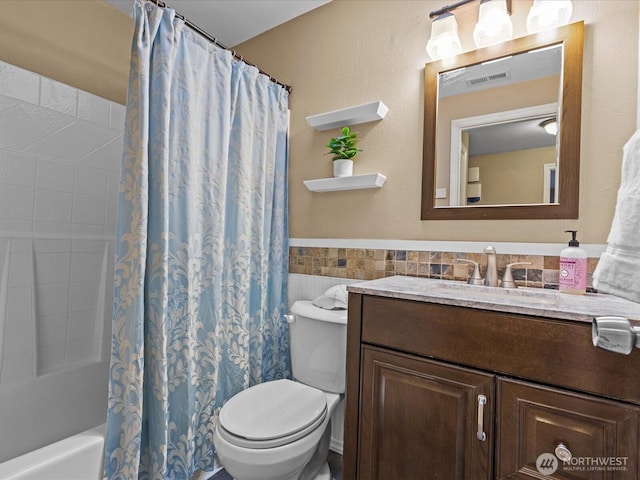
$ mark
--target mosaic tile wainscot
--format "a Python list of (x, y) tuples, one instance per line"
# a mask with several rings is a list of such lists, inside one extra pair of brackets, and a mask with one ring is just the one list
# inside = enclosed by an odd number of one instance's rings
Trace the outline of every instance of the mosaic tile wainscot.
[[(458, 259), (478, 261), (483, 278), (486, 261), (485, 255), (481, 253), (372, 249), (308, 247), (289, 247), (289, 272), (293, 273), (363, 280), (371, 280), (388, 276), (402, 275), (449, 280), (466, 281), (473, 272), (473, 266), (467, 262), (457, 263)], [(497, 254), (498, 273), (501, 279), (507, 263), (530, 262), (531, 265), (513, 267), (511, 271), (518, 286), (558, 289), (559, 256)], [(588, 286), (591, 287), (591, 275), (597, 264), (599, 258), (588, 258)]]

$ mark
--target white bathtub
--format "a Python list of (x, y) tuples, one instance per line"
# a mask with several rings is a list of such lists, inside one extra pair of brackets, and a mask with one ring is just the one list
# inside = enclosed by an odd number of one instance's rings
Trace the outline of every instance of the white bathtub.
[[(103, 465), (105, 430), (107, 425), (103, 424), (28, 453), (7, 461), (0, 463), (0, 480), (101, 480), (103, 476)], [(208, 480), (223, 467), (219, 466), (210, 472), (196, 472), (191, 480)]]
[(7, 461), (0, 464), (0, 480), (100, 480), (103, 475), (103, 461), (105, 426), (104, 424)]

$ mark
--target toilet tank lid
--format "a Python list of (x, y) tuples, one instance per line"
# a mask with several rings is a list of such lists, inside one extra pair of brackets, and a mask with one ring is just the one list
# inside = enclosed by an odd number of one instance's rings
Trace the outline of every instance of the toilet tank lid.
[(306, 317), (311, 319), (333, 323), (343, 324), (347, 324), (347, 310), (328, 310), (317, 307), (310, 301), (297, 301), (291, 306), (291, 311), (294, 315)]

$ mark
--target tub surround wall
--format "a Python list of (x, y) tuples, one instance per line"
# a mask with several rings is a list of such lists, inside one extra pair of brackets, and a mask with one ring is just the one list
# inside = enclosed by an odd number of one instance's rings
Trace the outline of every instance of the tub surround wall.
[[(111, 318), (116, 195), (122, 144), (114, 130), (122, 130), (124, 119), (124, 105), (126, 99), (133, 20), (102, 0), (77, 1), (73, 0), (3, 0), (0, 21), (0, 59), (2, 63), (0, 86), (0, 197), (0, 310), (2, 363), (0, 377), (0, 462), (104, 422), (106, 411), (110, 333)], [(55, 152), (47, 152), (53, 140)]]
[(0, 61), (0, 446), (0, 462), (103, 422), (106, 410), (113, 290), (113, 260), (125, 107), (103, 98)]
[(104, 422), (106, 408), (110, 333), (111, 318), (116, 195), (122, 144), (120, 137), (124, 119), (124, 105), (126, 96), (133, 20), (102, 0), (74, 1), (7, 0), (1, 3), (0, 32), (0, 86), (0, 324), (0, 358), (0, 462)]

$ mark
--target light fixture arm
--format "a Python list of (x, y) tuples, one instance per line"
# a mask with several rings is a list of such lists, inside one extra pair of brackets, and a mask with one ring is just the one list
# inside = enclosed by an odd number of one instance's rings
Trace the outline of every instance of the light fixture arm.
[(474, 1), (475, 0), (462, 0), (450, 5), (446, 5), (436, 10), (430, 11), (429, 17), (432, 19), (445, 13), (447, 13), (461, 6), (465, 5)]
[[(460, 7), (476, 1), (477, 0), (462, 0), (450, 5), (446, 5), (436, 10), (431, 11), (429, 15), (431, 19), (452, 11)], [(511, 6), (512, 0), (506, 0), (508, 13), (511, 15)]]

